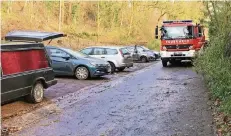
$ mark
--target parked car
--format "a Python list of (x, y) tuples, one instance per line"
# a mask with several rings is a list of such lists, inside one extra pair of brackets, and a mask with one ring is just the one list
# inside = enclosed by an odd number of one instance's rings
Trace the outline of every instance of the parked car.
[(123, 47), (113, 46), (97, 46), (95, 47), (89, 47), (84, 49), (79, 52), (81, 52), (85, 54), (89, 55), (96, 58), (102, 59), (108, 62), (110, 62), (109, 63), (111, 67), (111, 73), (115, 72), (116, 68), (118, 71), (122, 71), (126, 68), (133, 67), (133, 61), (131, 56), (127, 49)]
[(152, 60), (156, 60), (158, 58), (158, 54), (151, 50), (150, 50), (147, 48), (143, 46), (140, 46), (136, 45), (134, 46), (128, 46), (126, 47), (128, 50), (132, 55), (134, 61), (137, 61), (148, 62)]
[(98, 77), (103, 76), (109, 73), (110, 71), (110, 66), (108, 62), (98, 59), (90, 57), (90, 56), (83, 54), (80, 52), (74, 51), (70, 49), (66, 48), (57, 47), (53, 46), (47, 46), (46, 48), (49, 55), (52, 63), (51, 62), (52, 68), (53, 68), (56, 75), (69, 75), (74, 76), (78, 79), (80, 80), (84, 80), (90, 77)]
[(1, 93), (1, 102), (4, 103), (11, 100), (21, 97), (26, 97), (29, 101), (34, 103), (38, 103), (42, 101), (44, 96), (44, 89), (56, 84), (58, 82), (54, 78), (54, 73), (50, 63), (49, 57), (48, 57), (43, 43), (39, 43), (45, 40), (50, 40), (54, 38), (62, 37), (64, 35), (60, 33), (37, 32), (29, 31), (14, 31), (7, 34), (5, 38), (6, 41), (3, 43), (1, 43), (1, 86), (2, 84)]
[(153, 52), (155, 56), (155, 60), (160, 58), (161, 56), (160, 57), (160, 52), (159, 51), (151, 50), (148, 48), (144, 46), (139, 46), (142, 48), (143, 48), (144, 51), (149, 52)]

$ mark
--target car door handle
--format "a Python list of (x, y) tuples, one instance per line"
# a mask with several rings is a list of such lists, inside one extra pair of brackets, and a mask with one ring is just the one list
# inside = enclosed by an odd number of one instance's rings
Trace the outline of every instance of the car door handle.
[(102, 57), (100, 58), (104, 58), (106, 57)]

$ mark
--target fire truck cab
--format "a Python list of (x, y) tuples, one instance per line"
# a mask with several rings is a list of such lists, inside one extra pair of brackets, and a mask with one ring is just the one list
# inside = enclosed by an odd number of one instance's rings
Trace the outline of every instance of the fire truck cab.
[(205, 37), (203, 27), (199, 24), (193, 24), (193, 20), (180, 20), (178, 21), (163, 21), (163, 24), (159, 29), (157, 25), (156, 27), (155, 34), (155, 39), (159, 39), (158, 33), (160, 29), (161, 34), (160, 37), (161, 43), (161, 47), (160, 51), (163, 67), (167, 67), (168, 62), (172, 63), (172, 64), (176, 62), (180, 62), (183, 60), (191, 60), (195, 57), (195, 53), (201, 49), (204, 46), (205, 42)]

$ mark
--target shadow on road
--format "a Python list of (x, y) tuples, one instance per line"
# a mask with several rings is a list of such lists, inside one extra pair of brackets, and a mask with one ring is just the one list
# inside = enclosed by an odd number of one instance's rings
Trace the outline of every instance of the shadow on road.
[[(57, 79), (69, 79), (74, 80), (81, 81), (76, 78), (77, 77), (72, 76), (56, 76)], [(87, 79), (86, 81), (90, 81), (99, 80), (109, 80), (109, 78), (104, 76), (102, 77), (96, 77)]]
[(193, 67), (193, 64), (190, 62), (181, 62), (172, 64), (171, 63), (167, 66), (170, 67), (175, 67), (173, 68), (182, 67)]

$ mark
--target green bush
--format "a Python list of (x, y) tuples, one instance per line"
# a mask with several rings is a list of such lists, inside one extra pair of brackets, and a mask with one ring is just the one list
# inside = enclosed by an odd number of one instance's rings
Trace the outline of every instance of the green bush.
[(209, 35), (210, 39), (208, 47), (205, 50), (202, 55), (199, 56), (195, 62), (196, 70), (197, 70), (203, 74), (207, 83), (207, 84), (210, 89), (212, 93), (214, 98), (219, 98), (222, 102), (220, 108), (221, 110), (227, 114), (231, 114), (231, 57), (226, 54), (228, 48), (231, 44), (230, 39), (231, 37), (229, 36), (231, 31), (231, 17), (230, 4), (226, 4), (225, 2), (218, 3), (214, 3), (210, 2), (215, 5), (215, 6), (222, 7), (223, 8), (217, 8), (212, 11), (216, 11), (216, 14), (213, 14), (210, 19), (211, 20), (208, 25), (209, 27)]
[(153, 39), (155, 40), (152, 40), (147, 43), (147, 47), (152, 50), (156, 50), (159, 51), (160, 49), (160, 40), (159, 40)]

